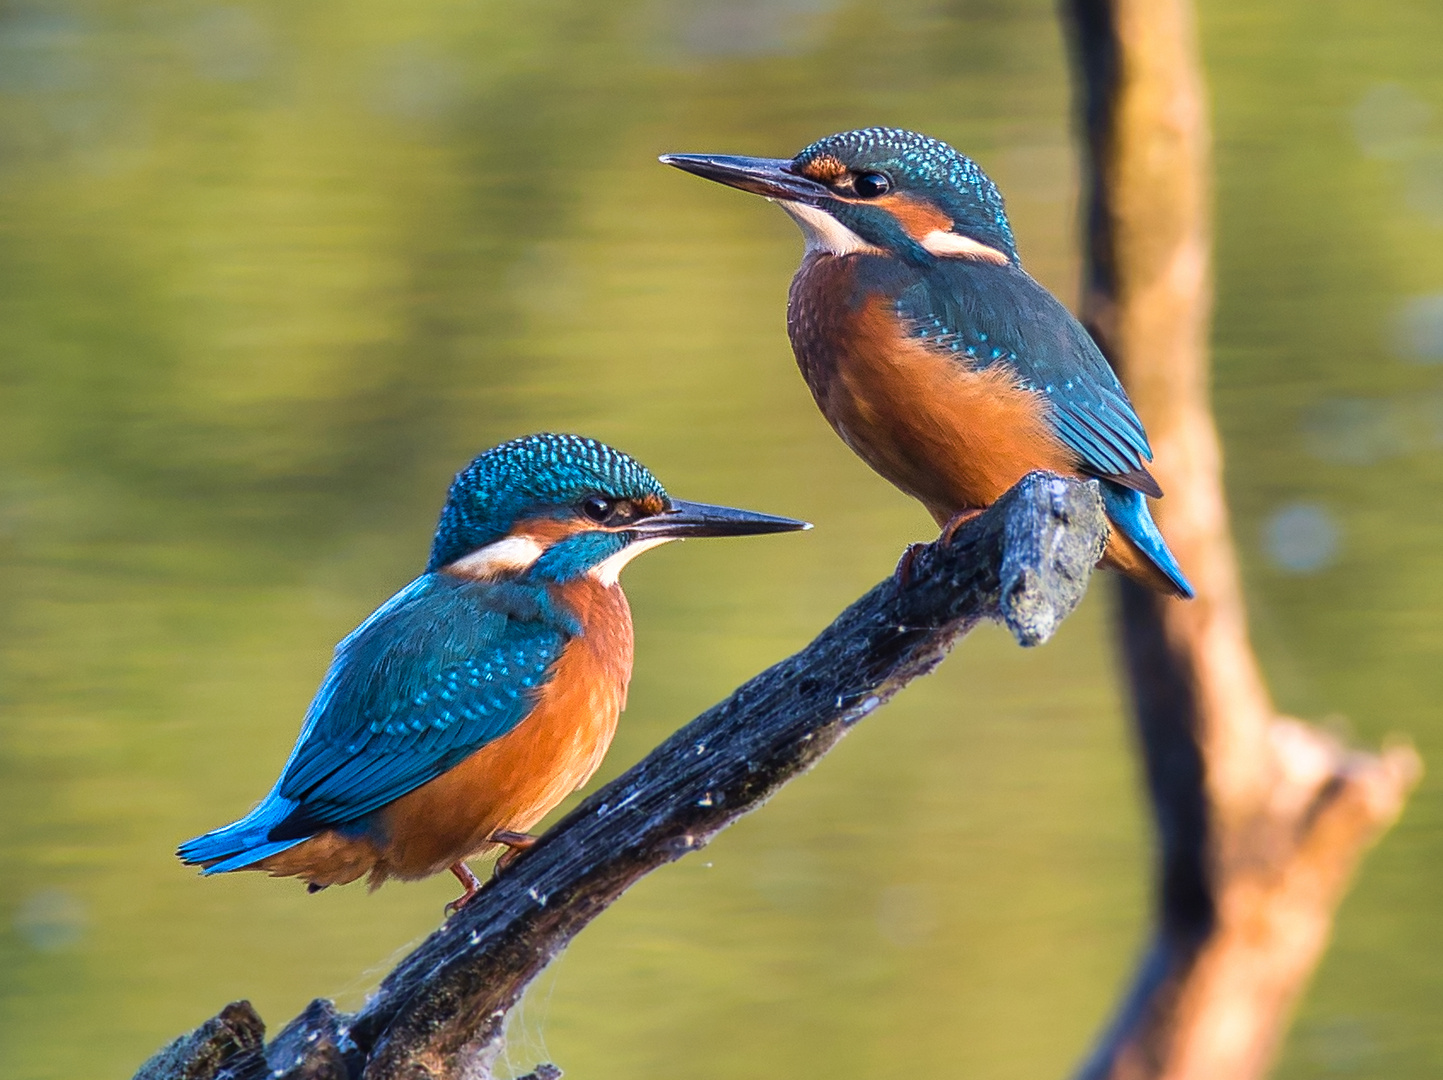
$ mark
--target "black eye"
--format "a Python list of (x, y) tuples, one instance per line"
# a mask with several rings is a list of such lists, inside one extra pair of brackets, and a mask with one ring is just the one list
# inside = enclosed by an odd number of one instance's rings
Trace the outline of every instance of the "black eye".
[(865, 172), (857, 175), (854, 180), (854, 189), (859, 197), (869, 199), (884, 195), (892, 188), (892, 183), (889, 177), (879, 172)]
[(590, 496), (581, 503), (581, 511), (589, 518), (599, 523), (604, 522), (610, 517), (614, 510), (616, 505), (615, 501), (601, 496)]

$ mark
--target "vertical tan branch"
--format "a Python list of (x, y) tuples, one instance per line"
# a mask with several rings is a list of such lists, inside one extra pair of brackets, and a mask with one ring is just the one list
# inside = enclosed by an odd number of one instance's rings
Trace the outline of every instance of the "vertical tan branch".
[(1220, 446), (1209, 403), (1208, 332), (1211, 306), (1210, 135), (1194, 14), (1189, 0), (1068, 0), (1087, 140), (1087, 285), (1082, 315), (1128, 387), (1153, 441), (1156, 475), (1167, 495), (1153, 511), (1199, 595), (1191, 604), (1163, 599), (1123, 581), (1120, 608), (1123, 643), (1160, 846), (1157, 935), (1130, 994), (1082, 1076), (1248, 1079), (1265, 1073), (1292, 1006), (1326, 945), (1334, 910), (1360, 853), (1395, 819), (1420, 769), (1413, 750), (1398, 746), (1378, 756), (1356, 753), (1311, 726), (1277, 716), (1248, 638), (1246, 610), (1224, 499)]

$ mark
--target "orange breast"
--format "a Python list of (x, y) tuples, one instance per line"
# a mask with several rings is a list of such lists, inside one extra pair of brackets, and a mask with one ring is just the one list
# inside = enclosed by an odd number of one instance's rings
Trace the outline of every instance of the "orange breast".
[(1076, 458), (1049, 429), (1042, 396), (1017, 385), (1003, 364), (975, 371), (907, 334), (891, 300), (877, 295), (854, 307), (849, 301), (858, 256), (809, 255), (792, 284), (788, 327), (799, 364), (820, 409), (844, 441), (878, 473), (923, 503), (940, 525), (960, 511), (988, 506), (1030, 470), (1041, 469), (1076, 475)]
[(515, 729), (472, 754), (453, 769), (391, 803), (376, 814), (376, 827), (356, 839), (328, 830), (266, 861), (258, 868), (324, 885), (346, 883), (370, 872), (372, 888), (391, 876), (409, 880), (426, 877), (492, 846), (487, 839), (497, 830), (527, 831), (596, 772), (611, 742), (625, 699), (632, 666), (633, 640), (630, 610), (620, 586), (603, 587), (588, 577), (557, 587), (558, 599), (575, 613), (584, 631), (569, 643), (532, 712)]
[[(853, 279), (860, 256), (811, 255), (804, 261), (792, 284), (787, 323), (797, 361), (820, 409), (845, 443), (879, 474), (923, 503), (940, 526), (962, 511), (988, 506), (1031, 470), (1043, 469), (1066, 475), (1081, 476), (1076, 456), (1051, 432), (1041, 396), (1015, 384), (1004, 365), (970, 371), (952, 356), (909, 337), (889, 299), (878, 296), (853, 307)], [(1168, 591), (1173, 587), (1125, 536), (1113, 528), (1102, 560), (1150, 587)]]

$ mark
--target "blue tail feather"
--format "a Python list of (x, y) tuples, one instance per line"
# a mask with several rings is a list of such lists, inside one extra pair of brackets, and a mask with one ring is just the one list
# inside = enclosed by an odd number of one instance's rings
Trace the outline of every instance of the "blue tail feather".
[(1152, 519), (1143, 494), (1102, 478), (1099, 482), (1105, 511), (1113, 526), (1131, 541), (1174, 586), (1183, 597), (1190, 599), (1196, 594)]
[(294, 808), (294, 802), (279, 797), (273, 792), (241, 820), (185, 842), (178, 847), (177, 854), (187, 864), (204, 865), (203, 874), (209, 875), (243, 869), (259, 861), (295, 846), (303, 841), (304, 837), (279, 841), (269, 840), (270, 830)]

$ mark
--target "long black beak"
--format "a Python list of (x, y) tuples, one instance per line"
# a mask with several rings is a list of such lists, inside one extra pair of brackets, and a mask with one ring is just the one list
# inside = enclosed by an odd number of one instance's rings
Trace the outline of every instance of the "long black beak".
[(788, 159), (772, 159), (741, 156), (691, 154), (667, 154), (660, 157), (660, 161), (689, 173), (771, 199), (815, 203), (831, 194), (825, 186), (792, 171), (792, 162)]
[(633, 523), (627, 527), (644, 538), (673, 538), (767, 534), (811, 529), (811, 525), (803, 521), (715, 505), (673, 500), (671, 509)]

